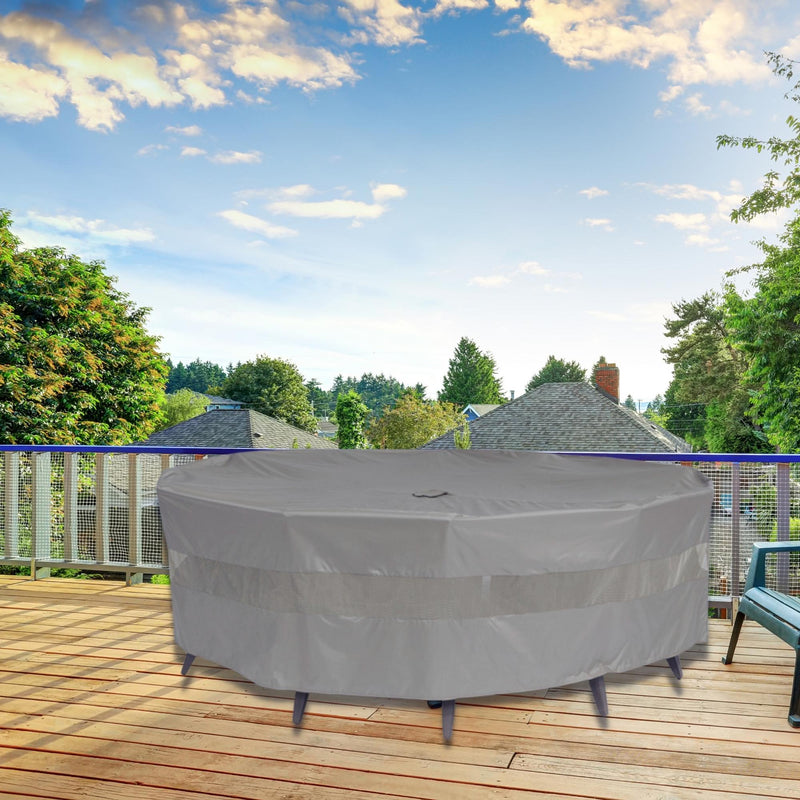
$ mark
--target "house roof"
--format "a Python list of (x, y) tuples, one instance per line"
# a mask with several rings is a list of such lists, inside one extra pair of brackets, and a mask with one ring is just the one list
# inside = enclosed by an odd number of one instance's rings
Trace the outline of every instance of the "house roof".
[(279, 420), (262, 414), (251, 409), (216, 409), (152, 434), (143, 444), (147, 446), (261, 448), (292, 448), (295, 440), (301, 449), (308, 444), (313, 448), (336, 448), (334, 443)]
[(242, 405), (241, 401), (234, 400), (218, 396), (208, 395), (210, 394), (205, 394), (201, 395), (208, 400), (209, 404), (222, 405), (236, 405), (240, 406)]
[(478, 416), (483, 416), (488, 413), (499, 407), (499, 404), (468, 404), (465, 408), (462, 413), (466, 413), (466, 411), (470, 408), (475, 411)]
[[(528, 449), (542, 451), (646, 452), (690, 452), (692, 447), (688, 443), (638, 414), (620, 405), (587, 383), (579, 382), (546, 383), (469, 423), (471, 447), (475, 449)], [(424, 445), (426, 449), (442, 449), (455, 448), (452, 431)]]

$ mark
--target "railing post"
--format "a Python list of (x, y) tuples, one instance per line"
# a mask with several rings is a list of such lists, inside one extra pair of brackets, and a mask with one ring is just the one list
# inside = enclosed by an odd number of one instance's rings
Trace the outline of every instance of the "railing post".
[(47, 452), (34, 452), (31, 459), (32, 496), (31, 521), (31, 576), (34, 580), (51, 576), (49, 567), (37, 568), (36, 561), (49, 561), (51, 557), (51, 526), (52, 504), (51, 477), (51, 454)]
[(110, 532), (108, 498), (108, 460), (104, 453), (95, 453), (95, 460), (95, 562), (108, 562), (109, 554), (109, 538)]
[(78, 472), (77, 463), (80, 455), (66, 451), (63, 455), (64, 461), (63, 484), (64, 520), (64, 561), (73, 562), (77, 560), (77, 516)]
[(732, 529), (731, 552), (731, 583), (730, 590), (732, 598), (738, 598), (740, 594), (740, 556), (741, 534), (741, 464), (734, 461), (731, 465), (731, 489), (732, 507), (731, 511)]
[[(127, 511), (128, 531), (128, 549), (129, 563), (133, 566), (140, 566), (142, 561), (142, 513), (141, 464), (138, 454), (130, 453), (128, 457), (128, 507)], [(143, 572), (127, 571), (126, 580), (127, 585), (143, 583)]]
[(6, 452), (3, 454), (4, 470), (4, 532), (5, 546), (3, 556), (7, 558), (19, 558), (19, 452)]
[[(171, 467), (173, 460), (171, 456), (167, 454), (161, 454), (161, 469), (162, 473)], [(168, 566), (168, 551), (165, 540), (163, 536), (163, 523), (162, 525), (162, 540), (161, 544), (162, 554), (162, 563)], [(160, 509), (159, 514), (160, 516)]]
[[(778, 463), (776, 481), (776, 505), (777, 541), (790, 541), (790, 465), (786, 463)], [(782, 553), (777, 555), (777, 590), (784, 593), (788, 593), (789, 579), (789, 553)]]

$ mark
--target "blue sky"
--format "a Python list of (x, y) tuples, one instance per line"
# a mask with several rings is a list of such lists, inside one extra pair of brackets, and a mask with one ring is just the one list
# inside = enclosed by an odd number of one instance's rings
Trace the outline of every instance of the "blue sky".
[(727, 214), (771, 166), (765, 155), (715, 148), (717, 134), (785, 135), (791, 104), (766, 64), (765, 49), (800, 58), (800, 6), (787, 0), (436, 0), (412, 2), (397, 0), (157, 2), (2, 2), (0, 9), (0, 152), (3, 165), (1, 206), (12, 210), (16, 233), (28, 247), (56, 243), (86, 258), (100, 258), (137, 304), (152, 308), (148, 325), (172, 360), (245, 361), (260, 354), (287, 359), (327, 388), (337, 374), (383, 373), (437, 393), (457, 341), (465, 335), (494, 356), (505, 390), (519, 393), (551, 354), (590, 367), (601, 353), (621, 368), (621, 394), (647, 401), (667, 387), (671, 372), (660, 352), (669, 304), (720, 287), (725, 271), (760, 259), (752, 241), (778, 235), (783, 218), (733, 225)]

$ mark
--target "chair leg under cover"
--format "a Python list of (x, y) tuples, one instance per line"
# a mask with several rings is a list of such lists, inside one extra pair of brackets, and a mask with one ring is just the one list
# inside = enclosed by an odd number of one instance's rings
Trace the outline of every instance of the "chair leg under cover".
[(195, 658), (194, 654), (187, 653), (184, 660), (181, 670), (181, 675), (186, 675), (192, 664)]
[(293, 711), (293, 724), (298, 725), (301, 723), (307, 702), (308, 698), (308, 692), (295, 692)]
[(452, 737), (454, 722), (455, 700), (442, 701), (442, 727), (444, 740), (449, 742)]
[(608, 707), (604, 676), (600, 676), (589, 680), (589, 684), (599, 716), (608, 716)]
[(667, 659), (667, 662), (670, 667), (675, 678), (679, 680), (681, 679), (683, 674), (679, 656), (675, 656)]

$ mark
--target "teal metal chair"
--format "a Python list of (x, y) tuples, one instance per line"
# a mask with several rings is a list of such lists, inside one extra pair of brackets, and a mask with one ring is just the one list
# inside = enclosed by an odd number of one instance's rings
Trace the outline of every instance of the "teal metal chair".
[(800, 552), (800, 542), (790, 542), (758, 542), (753, 544), (753, 554), (743, 593), (734, 623), (727, 653), (722, 659), (723, 664), (731, 664), (743, 622), (746, 618), (757, 622), (794, 648), (796, 655), (795, 667), (788, 719), (789, 725), (800, 728), (800, 599), (766, 587), (766, 556), (770, 553), (781, 553)]

